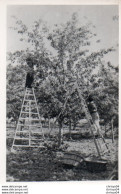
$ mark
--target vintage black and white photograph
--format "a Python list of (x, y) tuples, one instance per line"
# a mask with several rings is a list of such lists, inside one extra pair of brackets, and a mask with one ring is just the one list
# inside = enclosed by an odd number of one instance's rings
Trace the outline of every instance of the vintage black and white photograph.
[(118, 169), (118, 153), (119, 125), (118, 119), (119, 71), (119, 22), (118, 5), (7, 5), (7, 39), (6, 43), (7, 48), (6, 85), (6, 182), (26, 182), (57, 181), (96, 181), (119, 180)]

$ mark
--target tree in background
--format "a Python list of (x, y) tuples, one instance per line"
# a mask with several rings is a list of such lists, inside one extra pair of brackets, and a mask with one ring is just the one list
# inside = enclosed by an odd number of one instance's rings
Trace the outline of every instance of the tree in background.
[[(16, 23), (18, 26), (16, 29), (21, 36), (20, 40), (26, 42), (30, 44), (29, 49), (22, 51), (17, 51), (14, 53), (9, 53), (9, 58), (12, 64), (16, 60), (20, 63), (24, 65), (21, 66), (13, 67), (15, 76), (13, 77), (11, 73), (13, 72), (8, 69), (8, 73), (13, 81), (9, 80), (8, 91), (8, 97), (12, 96), (10, 92), (10, 87), (12, 87), (12, 83), (16, 79), (16, 86), (19, 81), (19, 77), (16, 73), (18, 69), (22, 72), (20, 76), (24, 75), (22, 73), (26, 67), (25, 61), (29, 56), (33, 61), (35, 68), (35, 83), (36, 93), (39, 105), (41, 116), (51, 118), (56, 117), (58, 121), (59, 127), (59, 147), (61, 143), (61, 134), (63, 123), (65, 119), (70, 123), (72, 122), (75, 123), (80, 119), (80, 115), (84, 113), (83, 112), (81, 104), (81, 100), (77, 92), (74, 87), (74, 85), (77, 81), (85, 99), (92, 93), (99, 108), (100, 115), (104, 115), (102, 113), (107, 105), (110, 107), (116, 107), (118, 102), (117, 95), (113, 95), (112, 93), (113, 97), (107, 94), (107, 86), (109, 91), (108, 94), (110, 93), (112, 86), (113, 92), (118, 90), (117, 84), (114, 80), (114, 78), (109, 76), (114, 72), (108, 72), (105, 67), (101, 61), (106, 53), (113, 52), (113, 48), (103, 49), (94, 53), (89, 52), (89, 48), (91, 43), (91, 38), (96, 37), (96, 35), (90, 31), (91, 25), (80, 26), (78, 22), (78, 16), (75, 14), (73, 14), (71, 20), (60, 26), (56, 25), (52, 32), (49, 31), (43, 22), (39, 20), (34, 23), (34, 27), (30, 30), (22, 23), (22, 21), (17, 20)], [(8, 101), (8, 106), (10, 106), (10, 110), (16, 111), (16, 107), (12, 108), (12, 101)], [(51, 48), (53, 48), (56, 54), (51, 53), (47, 48), (49, 43)], [(13, 93), (19, 96), (17, 89), (13, 88)], [(99, 103), (102, 97), (107, 100), (101, 102), (102, 106), (101, 107)], [(110, 105), (110, 103), (115, 103), (111, 99), (115, 99), (116, 104)], [(106, 104), (106, 102), (110, 96), (110, 100)], [(114, 109), (110, 110), (113, 115)], [(23, 89), (21, 84), (19, 89)], [(19, 102), (15, 101), (15, 105)], [(111, 87), (111, 82), (113, 84)]]
[(10, 64), (9, 64), (7, 68), (7, 117), (9, 118), (13, 117), (16, 122), (19, 116), (20, 110), (20, 109), (22, 102), (24, 93), (25, 83), (26, 67), (23, 65), (18, 65), (14, 67)]

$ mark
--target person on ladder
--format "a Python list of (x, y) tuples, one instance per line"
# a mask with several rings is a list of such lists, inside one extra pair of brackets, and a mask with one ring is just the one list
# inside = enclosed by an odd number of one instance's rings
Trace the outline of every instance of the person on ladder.
[[(27, 58), (26, 60), (28, 67), (28, 71), (26, 76), (25, 89), (28, 89), (26, 88), (31, 89), (32, 87), (32, 85), (34, 81), (34, 75), (33, 62), (31, 58)], [(27, 125), (29, 122), (29, 117), (27, 121), (27, 119), (24, 121)]]
[(34, 75), (32, 70), (28, 72), (26, 76), (26, 79), (25, 88), (32, 88), (32, 84), (34, 80)]
[(99, 125), (100, 120), (98, 112), (97, 113), (97, 108), (93, 100), (93, 97), (90, 95), (87, 100), (87, 103), (88, 109), (91, 115), (93, 123), (95, 127), (94, 135), (97, 136), (102, 136), (101, 132), (100, 123)]
[(34, 72), (32, 60), (28, 58), (27, 60), (27, 64), (29, 68), (28, 69), (27, 76), (26, 74), (26, 79), (25, 88), (32, 88), (32, 86), (34, 79)]

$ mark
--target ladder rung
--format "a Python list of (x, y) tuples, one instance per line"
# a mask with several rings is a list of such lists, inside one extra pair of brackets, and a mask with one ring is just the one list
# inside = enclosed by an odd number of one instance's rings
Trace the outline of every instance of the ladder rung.
[(26, 93), (27, 96), (33, 96), (34, 98), (34, 94), (28, 94)]
[(29, 125), (32, 127), (38, 127), (43, 126), (41, 124), (39, 125)]
[(35, 95), (31, 92), (26, 92), (25, 96), (26, 95), (29, 96), (29, 95), (33, 96)]
[(35, 135), (39, 134), (43, 134), (42, 135), (44, 134), (41, 132), (31, 132), (31, 135), (37, 134)]
[(41, 123), (37, 125), (29, 125), (29, 127), (42, 127)]
[(23, 126), (26, 127), (30, 125), (28, 124), (24, 125), (26, 124), (22, 124), (18, 123), (19, 126)]
[(32, 101), (36, 102), (36, 100), (30, 100), (24, 99), (24, 101), (31, 101), (34, 102)]
[(15, 137), (14, 140), (17, 140), (15, 139), (20, 140), (18, 139), (23, 140), (29, 140), (29, 138), (20, 137), (22, 138), (18, 137)]
[(30, 106), (28, 105), (22, 105), (22, 107), (26, 107), (26, 108)]
[[(22, 105), (22, 109), (24, 107), (29, 108), (31, 106), (28, 105)], [(32, 108), (35, 107), (33, 108), (37, 107), (35, 103), (34, 106), (32, 103), (31, 105)]]
[(19, 120), (24, 120), (22, 119), (30, 121), (31, 120), (35, 121), (36, 120), (40, 121), (40, 119), (27, 118), (24, 118), (20, 117)]
[(14, 146), (19, 147), (31, 147), (28, 145), (15, 145), (14, 143), (13, 148)]
[(40, 121), (40, 119), (36, 119), (30, 118), (30, 120), (36, 121)]
[(13, 147), (43, 147), (44, 149), (44, 146), (40, 145), (15, 145), (14, 143)]
[(28, 130), (29, 131), (16, 131), (16, 133), (27, 133), (31, 132), (32, 135), (37, 134), (35, 135), (39, 134), (42, 134), (43, 136), (43, 132), (32, 132)]
[(24, 118), (20, 117), (19, 120), (24, 120), (22, 119), (27, 120), (29, 121), (29, 116), (28, 118)]
[(26, 113), (30, 114), (28, 113), (30, 112), (26, 112), (22, 111), (21, 114)]
[[(17, 140), (15, 139), (19, 140), (17, 139), (23, 140), (21, 139), (25, 140), (29, 140), (29, 138), (21, 137), (16, 137), (13, 139)], [(40, 139), (34, 139), (30, 138), (30, 140), (42, 140)]]
[(30, 146), (28, 147), (37, 147), (46, 148), (42, 145), (32, 145)]
[(16, 133), (29, 133), (29, 130), (25, 130), (27, 131), (16, 131)]
[(27, 124), (26, 125), (22, 124), (18, 124), (19, 126), (30, 127), (42, 127), (42, 125), (41, 124), (37, 125), (33, 125)]
[[(33, 114), (38, 115), (40, 114), (37, 113), (31, 112), (30, 111), (31, 115)], [(23, 112), (22, 110), (21, 114), (28, 113), (30, 112), (28, 112)]]
[[(29, 139), (32, 141), (38, 141), (43, 140), (41, 139)], [(40, 143), (41, 142), (39, 142), (39, 143)]]
[(29, 99), (25, 98), (24, 101), (37, 101), (34, 99)]
[[(23, 113), (27, 114), (28, 113), (29, 115), (29, 112), (26, 112), (22, 111), (21, 114), (25, 114)], [(30, 112), (32, 116), (32, 114), (37, 114), (39, 113)]]
[(31, 114), (39, 114), (37, 113), (31, 112)]
[[(34, 127), (30, 127), (31, 132), (33, 130), (34, 131), (35, 129)], [(42, 130), (42, 127), (40, 126), (38, 126), (37, 125), (36, 130), (37, 128), (40, 129), (41, 128)], [(32, 132), (34, 133), (38, 133), (38, 132)]]

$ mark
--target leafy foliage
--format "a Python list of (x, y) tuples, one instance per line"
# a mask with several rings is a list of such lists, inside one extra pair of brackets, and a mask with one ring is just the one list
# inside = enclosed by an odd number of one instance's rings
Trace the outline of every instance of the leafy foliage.
[[(71, 122), (75, 123), (84, 115), (81, 104), (81, 101), (77, 92), (74, 87), (75, 82), (77, 81), (85, 99), (91, 94), (93, 95), (101, 118), (108, 122), (115, 115), (117, 118), (118, 114), (118, 67), (112, 66), (110, 62), (106, 64), (102, 62), (103, 57), (110, 52), (114, 51), (114, 48), (103, 49), (97, 52), (89, 53), (89, 48), (91, 43), (91, 39), (96, 36), (91, 30), (90, 25), (81, 26), (78, 22), (78, 16), (74, 13), (70, 21), (60, 26), (56, 25), (54, 29), (50, 32), (46, 25), (40, 20), (35, 22), (33, 28), (30, 30), (24, 25), (22, 21), (16, 20), (17, 27), (14, 29), (21, 35), (20, 40), (25, 41), (30, 45), (29, 49), (21, 51), (17, 51), (14, 53), (9, 53), (8, 58), (11, 63), (16, 62), (23, 64), (15, 66), (9, 65), (7, 69), (7, 76), (8, 80), (7, 85), (7, 105), (8, 103), (7, 113), (8, 117), (12, 116), (16, 119), (20, 110), (20, 106), (23, 94), (25, 80), (24, 78), (27, 70), (26, 59), (30, 58), (34, 66), (34, 72), (35, 76), (34, 85), (36, 89), (36, 94), (39, 104), (40, 114), (46, 118), (51, 118), (56, 117), (60, 126), (60, 136), (61, 134), (62, 123), (66, 121), (67, 123)], [(54, 53), (50, 52), (53, 48)], [(97, 40), (97, 44), (101, 43)], [(50, 45), (50, 49), (48, 49), (48, 45)]]
[(26, 69), (24, 65), (18, 65), (14, 67), (11, 66), (13, 65), (8, 65), (7, 70), (7, 116), (8, 118), (13, 117), (16, 121), (18, 117), (20, 112), (20, 108), (22, 103), (24, 92), (25, 83)]

